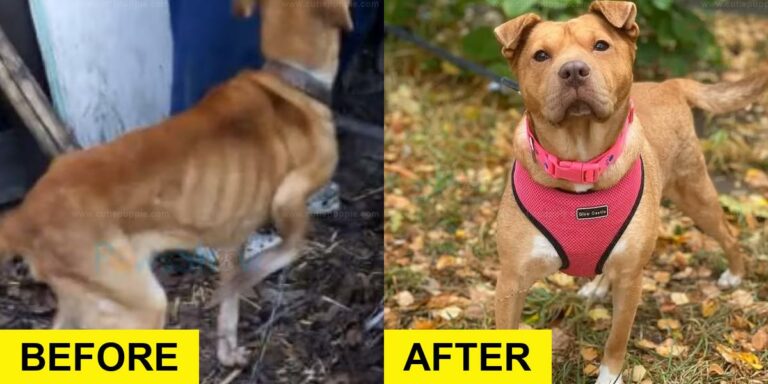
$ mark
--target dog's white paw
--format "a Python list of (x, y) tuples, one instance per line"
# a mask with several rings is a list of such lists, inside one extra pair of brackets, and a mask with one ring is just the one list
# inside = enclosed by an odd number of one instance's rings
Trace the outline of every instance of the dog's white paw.
[(623, 380), (621, 376), (620, 372), (615, 374), (609, 372), (608, 368), (604, 366), (600, 366), (599, 375), (595, 383), (596, 384), (623, 384)]
[(740, 285), (742, 281), (742, 276), (737, 276), (731, 273), (732, 272), (728, 269), (724, 272), (723, 272), (718, 280), (718, 286), (723, 289), (727, 289), (736, 287)]
[(226, 367), (242, 367), (247, 365), (249, 358), (249, 351), (244, 347), (231, 346), (229, 342), (223, 341), (218, 344), (217, 356), (220, 364)]
[(607, 295), (610, 284), (607, 281), (607, 279), (598, 277), (589, 282), (580, 288), (577, 294), (581, 297), (586, 299), (597, 300), (601, 300)]

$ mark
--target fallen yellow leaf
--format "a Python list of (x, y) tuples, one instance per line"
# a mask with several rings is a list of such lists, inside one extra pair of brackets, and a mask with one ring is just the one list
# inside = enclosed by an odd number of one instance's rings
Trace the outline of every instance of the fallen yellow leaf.
[(677, 305), (684, 305), (689, 303), (690, 302), (688, 297), (686, 293), (677, 292), (673, 292), (672, 294), (671, 292), (670, 298), (673, 303)]
[(429, 309), (440, 309), (445, 308), (451, 306), (468, 306), (471, 302), (470, 300), (464, 297), (450, 293), (443, 293), (431, 297), (425, 306)]
[(575, 281), (574, 277), (565, 274), (560, 272), (547, 276), (547, 280), (563, 288), (570, 288), (575, 287)]
[(642, 365), (636, 365), (632, 368), (631, 375), (631, 382), (639, 382), (643, 379), (647, 372), (646, 368)]
[(768, 175), (760, 169), (751, 168), (746, 171), (744, 180), (750, 187), (758, 189), (759, 188), (768, 188)]
[(680, 328), (680, 323), (678, 320), (669, 318), (662, 318), (664, 319), (659, 319), (657, 323), (657, 327), (662, 330), (675, 330)]
[(594, 321), (606, 320), (610, 320), (611, 316), (607, 309), (601, 306), (599, 306), (590, 310), (588, 313), (589, 318), (593, 320)]
[(739, 363), (744, 364), (758, 370), (763, 368), (763, 366), (760, 362), (758, 357), (754, 354), (750, 352), (735, 352), (730, 348), (722, 344), (717, 344), (716, 349), (725, 360), (727, 362), (733, 364)]
[(717, 343), (719, 344), (716, 345), (716, 349), (720, 355), (724, 358), (725, 361), (731, 364), (735, 364), (736, 363), (736, 359), (734, 355), (734, 353), (732, 349), (722, 344)]
[(444, 255), (439, 257), (436, 263), (435, 268), (439, 271), (448, 268), (456, 266), (458, 264), (458, 260), (455, 256)]
[(654, 273), (653, 278), (658, 282), (663, 285), (669, 282), (671, 277), (670, 273), (665, 271), (659, 271)]
[(639, 348), (646, 350), (654, 350), (657, 346), (657, 344), (649, 340), (645, 339), (641, 339), (641, 340), (635, 342), (635, 345)]
[(723, 375), (724, 374), (724, 370), (721, 365), (720, 365), (716, 363), (710, 363), (708, 369), (708, 373), (713, 374), (719, 375)]
[(598, 355), (598, 351), (596, 348), (590, 347), (581, 347), (580, 349), (580, 353), (583, 360), (588, 362), (596, 359)]
[(676, 357), (681, 356), (687, 353), (688, 347), (680, 344), (676, 342), (670, 338), (668, 338), (662, 343), (658, 345), (655, 349), (656, 353), (657, 353), (663, 357)]
[(432, 320), (422, 318), (418, 318), (413, 320), (411, 324), (410, 328), (417, 330), (424, 330), (435, 329), (436, 327), (436, 322)]
[(583, 373), (588, 376), (597, 376), (597, 374), (599, 370), (598, 366), (595, 365), (590, 363), (583, 368)]
[(763, 368), (763, 366), (760, 362), (758, 357), (754, 353), (748, 352), (737, 352), (735, 354), (738, 359), (744, 363), (750, 366), (755, 370), (759, 370)]
[(711, 317), (717, 311), (718, 307), (718, 302), (714, 299), (707, 299), (701, 303), (701, 312), (703, 317), (706, 318)]

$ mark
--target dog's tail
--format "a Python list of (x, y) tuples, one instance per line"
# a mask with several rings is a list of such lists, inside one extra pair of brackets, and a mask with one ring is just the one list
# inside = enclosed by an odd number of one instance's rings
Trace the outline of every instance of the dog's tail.
[(761, 67), (761, 69), (741, 80), (733, 82), (723, 82), (712, 84), (705, 84), (689, 79), (678, 79), (674, 80), (686, 98), (689, 105), (717, 114), (731, 112), (741, 109), (758, 100), (759, 96), (768, 89), (768, 64)]

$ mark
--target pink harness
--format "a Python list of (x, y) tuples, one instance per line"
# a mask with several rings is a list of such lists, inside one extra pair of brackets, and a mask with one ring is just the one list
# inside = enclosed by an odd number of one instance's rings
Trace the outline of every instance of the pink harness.
[[(644, 181), (644, 170), (642, 158), (638, 158), (618, 183), (606, 189), (577, 193), (546, 187), (536, 183), (525, 168), (514, 163), (512, 173), (512, 191), (518, 205), (526, 216), (554, 247), (562, 261), (561, 271), (573, 276), (590, 277), (602, 273), (602, 267), (631, 220), (641, 200)], [(547, 172), (554, 177), (580, 183), (594, 183), (597, 178), (618, 156), (623, 148), (627, 130), (633, 119), (633, 108), (630, 108), (627, 121), (616, 143), (605, 153), (586, 163), (561, 161), (544, 150), (532, 135), (531, 128), (527, 127), (533, 153)], [(565, 173), (561, 169), (569, 169)]]

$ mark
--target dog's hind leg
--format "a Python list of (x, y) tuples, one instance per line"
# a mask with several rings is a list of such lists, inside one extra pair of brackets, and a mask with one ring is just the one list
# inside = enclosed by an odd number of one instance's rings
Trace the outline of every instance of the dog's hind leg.
[(297, 169), (288, 174), (278, 188), (272, 202), (272, 217), (276, 230), (283, 240), (280, 244), (267, 250), (245, 262), (237, 275), (224, 284), (213, 299), (214, 304), (222, 300), (257, 284), (268, 276), (292, 263), (299, 255), (309, 219), (306, 204), (306, 200), (310, 194), (321, 187), (329, 178), (333, 168), (326, 165), (322, 167), (310, 166)]
[[(234, 292), (230, 295), (222, 298), (220, 305), (217, 327), (218, 325), (217, 338), (218, 336), (217, 351), (217, 356), (220, 363), (224, 366), (243, 366), (247, 364), (248, 360), (248, 352), (246, 348), (238, 346), (239, 295), (239, 292)], [(236, 275), (240, 268), (241, 258), (243, 247), (234, 247), (216, 249), (219, 262), (219, 272), (222, 283), (226, 283), (230, 279)]]
[(272, 203), (272, 217), (277, 231), (283, 240), (280, 244), (251, 259), (246, 263), (245, 271), (249, 276), (249, 280), (246, 285), (240, 285), (242, 287), (255, 285), (271, 274), (290, 264), (299, 254), (309, 220), (306, 205), (306, 200), (314, 188), (309, 178), (302, 173), (296, 171), (289, 174), (278, 188)]
[(610, 280), (602, 274), (597, 276), (580, 288), (578, 292), (578, 296), (591, 300), (600, 300), (604, 298), (608, 292), (610, 287)]
[(706, 166), (702, 158), (698, 165), (698, 172), (693, 172), (689, 176), (676, 180), (667, 189), (665, 193), (681, 210), (685, 214), (693, 219), (696, 226), (704, 233), (715, 239), (722, 247), (728, 262), (728, 269), (720, 277), (717, 284), (724, 288), (739, 286), (745, 274), (744, 256), (736, 238), (730, 231), (718, 199), (718, 194), (706, 170)]
[(59, 301), (59, 308), (54, 325), (55, 328), (122, 329), (161, 329), (165, 325), (167, 302), (166, 293), (151, 269), (152, 250), (144, 244), (135, 243), (118, 231), (106, 231), (110, 236), (94, 236), (86, 241), (82, 232), (63, 237), (46, 246), (52, 256), (46, 260), (57, 260), (57, 264), (49, 263), (40, 268), (46, 282), (51, 286)]

